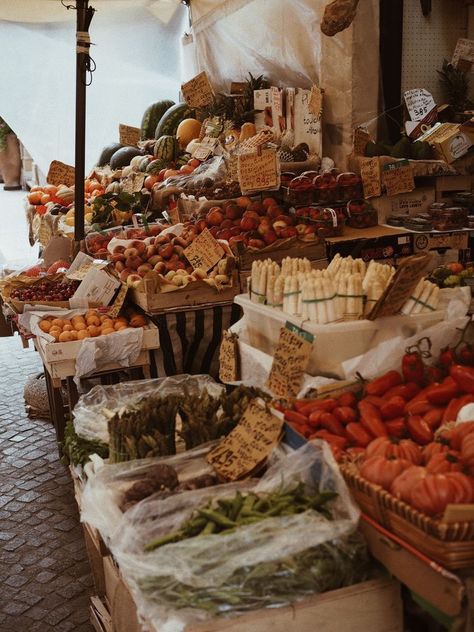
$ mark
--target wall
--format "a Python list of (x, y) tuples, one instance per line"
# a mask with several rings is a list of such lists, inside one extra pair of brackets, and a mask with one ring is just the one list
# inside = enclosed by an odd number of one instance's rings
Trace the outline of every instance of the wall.
[(432, 11), (430, 16), (425, 18), (422, 13), (419, 0), (404, 0), (403, 34), (402, 73), (402, 92), (415, 87), (424, 87), (430, 91), (438, 103), (442, 103), (442, 96), (439, 87), (438, 77), (436, 70), (442, 67), (443, 59), (451, 59), (458, 38), (463, 38), (467, 36), (467, 9), (460, 0), (432, 0)]

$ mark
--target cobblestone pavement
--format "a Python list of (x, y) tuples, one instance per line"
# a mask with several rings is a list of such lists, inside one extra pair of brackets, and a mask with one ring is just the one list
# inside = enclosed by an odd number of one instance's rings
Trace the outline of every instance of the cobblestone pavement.
[(19, 337), (0, 339), (0, 632), (69, 632), (89, 632), (93, 630), (89, 622), (89, 598), (93, 588), (86, 552), (71, 480), (67, 469), (59, 462), (53, 426), (47, 421), (30, 420), (25, 413), (23, 390), (27, 376), (40, 372), (42, 367), (37, 353), (32, 350), (22, 350)]

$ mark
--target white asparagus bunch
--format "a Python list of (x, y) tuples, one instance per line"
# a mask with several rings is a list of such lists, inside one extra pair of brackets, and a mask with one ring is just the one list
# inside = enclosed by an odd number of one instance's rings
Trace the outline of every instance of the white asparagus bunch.
[(280, 272), (280, 268), (278, 264), (270, 259), (267, 259), (263, 261), (255, 261), (252, 263), (251, 276), (251, 301), (261, 303), (266, 301), (268, 279), (273, 276), (277, 276)]
[(381, 264), (376, 262), (372, 260), (367, 267), (365, 275), (363, 279), (363, 288), (365, 293), (367, 293), (370, 283), (374, 280), (378, 280), (382, 285), (385, 290), (386, 285), (387, 286), (395, 272), (394, 267), (386, 264)]
[(285, 277), (284, 285), (283, 302), (283, 311), (288, 314), (295, 315), (298, 313), (298, 298), (299, 294), (298, 279), (296, 275), (290, 275)]
[(364, 311), (364, 315), (368, 315), (377, 301), (378, 301), (384, 292), (384, 288), (381, 282), (377, 279), (373, 279), (369, 284), (367, 289), (366, 302)]
[(438, 286), (425, 279), (421, 279), (418, 283), (411, 297), (410, 297), (402, 308), (401, 313), (405, 315), (434, 311), (438, 307), (440, 290)]
[(311, 265), (310, 261), (306, 258), (297, 258), (287, 257), (282, 260), (281, 271), (282, 274), (287, 275), (295, 274), (299, 272), (309, 272), (311, 269)]
[(347, 293), (346, 310), (344, 313), (344, 320), (357, 320), (363, 315), (364, 301), (364, 293), (362, 285), (362, 279), (361, 275), (357, 273), (358, 274), (351, 274), (348, 279), (347, 284)]
[(302, 287), (302, 318), (307, 319), (311, 322), (322, 325), (336, 321), (338, 318), (338, 312), (336, 302), (336, 294), (334, 286), (328, 278), (315, 277), (317, 278), (309, 278), (304, 281)]

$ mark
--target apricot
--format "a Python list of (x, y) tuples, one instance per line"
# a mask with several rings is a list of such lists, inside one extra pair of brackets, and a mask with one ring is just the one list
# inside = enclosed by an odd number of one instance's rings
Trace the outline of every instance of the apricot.
[(69, 342), (73, 340), (71, 331), (63, 331), (59, 336), (59, 342)]
[(102, 327), (101, 330), (101, 334), (103, 335), (107, 335), (115, 332), (115, 329), (112, 327)]
[(93, 324), (92, 324), (87, 327), (87, 331), (88, 331), (91, 337), (96, 337), (100, 335), (101, 333), (101, 328)]
[(40, 329), (44, 332), (49, 332), (52, 326), (52, 323), (48, 320), (44, 319), (40, 321), (39, 324)]

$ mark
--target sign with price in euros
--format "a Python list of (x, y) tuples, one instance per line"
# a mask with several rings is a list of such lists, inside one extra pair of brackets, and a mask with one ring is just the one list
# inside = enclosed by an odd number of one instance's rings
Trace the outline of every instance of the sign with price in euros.
[(184, 255), (194, 269), (202, 269), (207, 272), (215, 266), (225, 254), (225, 251), (212, 235), (207, 227), (183, 252)]
[(409, 90), (404, 93), (404, 98), (408, 112), (412, 121), (420, 121), (430, 112), (436, 107), (436, 104), (431, 93), (425, 89), (415, 88), (416, 89)]
[(256, 153), (249, 153), (238, 155), (238, 176), (239, 182), (242, 192), (275, 189), (278, 185), (278, 172), (276, 151), (271, 149), (263, 149), (260, 154)]
[(226, 480), (233, 481), (238, 480), (250, 474), (264, 463), (278, 442), (282, 433), (283, 419), (274, 415), (266, 405), (258, 400), (252, 400), (249, 404), (238, 424), (225, 439), (207, 455), (207, 460), (221, 477)]

